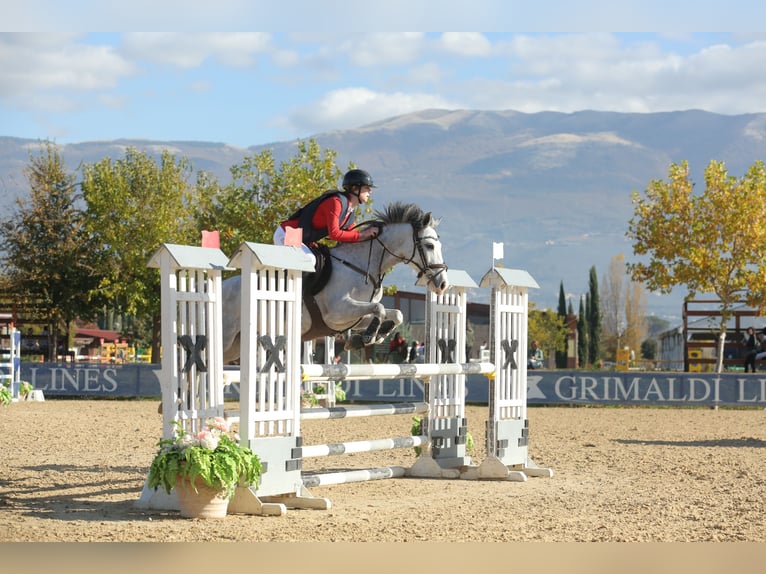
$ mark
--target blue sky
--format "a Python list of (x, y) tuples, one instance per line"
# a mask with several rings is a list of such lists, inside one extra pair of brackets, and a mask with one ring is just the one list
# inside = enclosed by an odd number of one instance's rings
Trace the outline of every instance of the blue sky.
[[(478, 1), (405, 2), (390, 0), (383, 7), (359, 7), (359, 2), (269, 2), (237, 0), (133, 1), (127, 14), (112, 11), (110, 2), (6, 0), (0, 34), (0, 136), (47, 139), (62, 143), (122, 138), (215, 141), (241, 147), (310, 136), (327, 131), (358, 127), (382, 119), (427, 108), (573, 112), (585, 109), (630, 112), (654, 112), (696, 108), (726, 114), (766, 112), (766, 33), (741, 31), (750, 22), (763, 22), (766, 8), (743, 1), (717, 2), (548, 2)], [(527, 32), (376, 32), (372, 29), (521, 29)], [(125, 28), (149, 30), (179, 27), (182, 32), (89, 32), (80, 30)], [(653, 33), (615, 33), (607, 30), (652, 27), (666, 31)], [(290, 32), (235, 32), (245, 27), (294, 30)], [(737, 33), (698, 33), (694, 29), (737, 28)], [(417, 16), (416, 6), (430, 11), (427, 20)], [(556, 33), (542, 31), (548, 28), (576, 30)], [(141, 21), (143, 14), (152, 14), (152, 21)]]

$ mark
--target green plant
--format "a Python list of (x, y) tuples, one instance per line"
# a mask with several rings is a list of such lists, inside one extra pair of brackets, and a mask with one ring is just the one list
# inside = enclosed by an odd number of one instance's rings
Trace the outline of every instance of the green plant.
[(32, 384), (26, 381), (20, 381), (19, 390), (19, 396), (24, 398), (28, 396), (33, 389)]
[(7, 405), (11, 403), (12, 399), (12, 395), (10, 390), (5, 383), (0, 386), (0, 405)]
[(317, 406), (319, 404), (319, 400), (314, 392), (305, 391), (301, 393), (301, 402), (303, 406), (307, 405), (313, 407)]
[[(325, 386), (322, 384), (314, 386), (313, 393), (307, 391), (302, 394), (302, 399), (306, 399), (311, 400), (312, 406), (319, 403), (315, 395), (322, 395), (326, 394)], [(346, 394), (341, 381), (334, 382), (335, 402), (341, 402), (346, 400)], [(309, 398), (313, 396), (313, 400)]]
[(232, 435), (227, 421), (220, 417), (208, 420), (200, 432), (195, 436), (184, 432), (180, 421), (176, 421), (175, 437), (171, 439), (161, 439), (158, 444), (160, 448), (151, 464), (148, 480), (149, 486), (153, 488), (164, 487), (169, 494), (179, 480), (187, 482), (194, 487), (195, 478), (199, 478), (207, 485), (220, 491), (225, 498), (232, 498), (238, 484), (258, 486), (263, 469), (259, 458), (250, 449), (239, 444), (236, 435)]
[(344, 389), (343, 390), (343, 385), (341, 381), (337, 381), (335, 384), (335, 402), (342, 402), (346, 400), (346, 393)]

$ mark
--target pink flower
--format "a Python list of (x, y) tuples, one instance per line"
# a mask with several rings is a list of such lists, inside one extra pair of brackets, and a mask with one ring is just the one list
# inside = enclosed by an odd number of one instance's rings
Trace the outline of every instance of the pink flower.
[(204, 448), (212, 451), (216, 449), (220, 440), (217, 434), (207, 428), (203, 428), (197, 435), (197, 439), (200, 445)]
[(211, 428), (216, 429), (222, 431), (220, 432), (228, 433), (230, 429), (230, 425), (226, 419), (222, 417), (215, 417), (207, 420), (207, 425)]

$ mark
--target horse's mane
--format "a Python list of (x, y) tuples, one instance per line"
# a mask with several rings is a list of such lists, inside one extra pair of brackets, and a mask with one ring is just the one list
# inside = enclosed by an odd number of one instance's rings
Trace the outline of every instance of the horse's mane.
[[(416, 205), (411, 203), (397, 202), (386, 205), (385, 209), (376, 211), (374, 215), (377, 221), (382, 224), (407, 223), (411, 224), (416, 229), (421, 229), (426, 225), (426, 221), (430, 214), (426, 212)], [(435, 226), (438, 222), (431, 217), (431, 225)]]

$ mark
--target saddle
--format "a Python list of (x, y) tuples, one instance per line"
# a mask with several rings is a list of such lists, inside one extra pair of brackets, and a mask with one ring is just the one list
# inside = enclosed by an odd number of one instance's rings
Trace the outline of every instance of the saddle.
[(302, 276), (302, 292), (303, 300), (308, 310), (312, 320), (310, 331), (303, 335), (304, 340), (310, 340), (322, 335), (331, 330), (325, 323), (314, 297), (327, 285), (332, 272), (332, 261), (328, 247), (323, 244), (312, 243), (308, 245), (317, 260), (314, 272), (304, 272)]
[(308, 245), (317, 260), (314, 272), (304, 272), (302, 276), (303, 284), (303, 295), (315, 295), (321, 291), (327, 284), (331, 275), (332, 269), (332, 262), (329, 249), (325, 244), (312, 243)]

